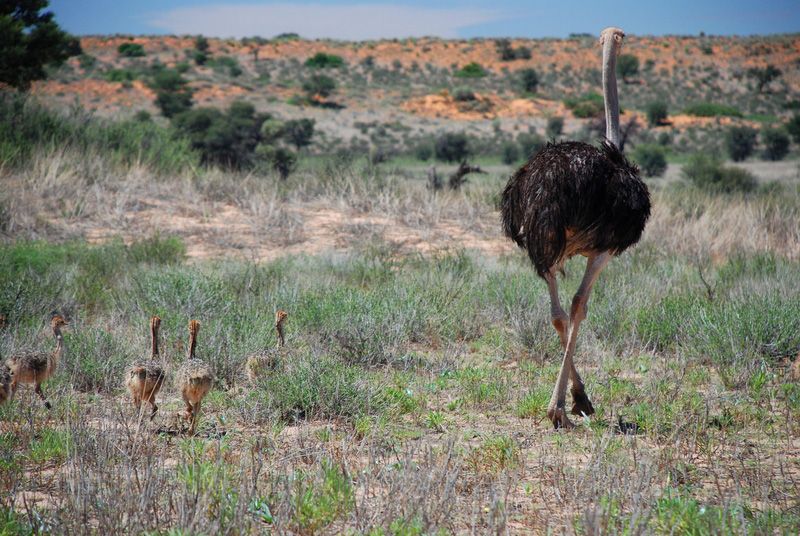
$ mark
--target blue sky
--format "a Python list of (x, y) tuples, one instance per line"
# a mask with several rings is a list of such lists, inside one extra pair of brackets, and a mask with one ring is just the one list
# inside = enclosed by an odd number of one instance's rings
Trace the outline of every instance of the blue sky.
[(350, 40), (436, 36), (446, 38), (499, 37), (565, 37), (572, 33), (589, 33), (597, 35), (603, 27), (614, 25), (633, 35), (695, 35), (702, 31), (709, 35), (746, 35), (800, 32), (800, 1), (796, 0), (701, 0), (619, 1), (503, 0), (487, 1), (465, 0), (407, 0), (360, 2), (346, 0), (284, 1), (176, 0), (51, 0), (49, 8), (63, 29), (77, 35), (109, 34), (122, 33), (140, 35), (165, 34), (201, 34), (211, 37), (272, 37), (283, 32), (296, 32), (306, 39), (327, 38)]

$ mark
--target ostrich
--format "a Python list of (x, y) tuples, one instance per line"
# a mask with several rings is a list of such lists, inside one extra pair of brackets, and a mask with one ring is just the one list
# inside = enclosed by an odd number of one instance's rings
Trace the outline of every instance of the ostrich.
[(151, 334), (151, 354), (149, 358), (134, 361), (127, 371), (126, 385), (133, 398), (137, 411), (141, 409), (143, 399), (152, 405), (151, 421), (158, 410), (155, 399), (162, 387), (165, 379), (165, 372), (159, 360), (158, 332), (162, 318), (154, 315), (150, 320)]
[[(5, 363), (0, 362), (0, 404), (3, 404), (10, 397), (10, 385), (12, 380), (10, 370)], [(0, 316), (0, 330), (6, 326), (6, 322), (4, 317)]]
[(278, 366), (283, 353), (284, 341), (284, 334), (283, 325), (289, 314), (282, 310), (278, 310), (276, 314), (274, 326), (278, 335), (278, 339), (277, 348), (263, 348), (256, 351), (249, 355), (246, 366), (247, 376), (254, 383), (265, 371), (274, 369)]
[(11, 392), (10, 399), (13, 400), (19, 383), (34, 383), (35, 391), (44, 402), (46, 409), (52, 409), (41, 388), (41, 384), (52, 376), (55, 371), (58, 362), (63, 355), (64, 346), (61, 328), (69, 325), (63, 318), (56, 316), (51, 320), (51, 328), (57, 340), (56, 349), (49, 352), (39, 351), (28, 351), (10, 355), (6, 362), (10, 370), (12, 378), (10, 386)]
[(181, 365), (176, 374), (176, 386), (180, 392), (185, 403), (188, 416), (191, 420), (190, 435), (194, 435), (201, 403), (210, 390), (214, 379), (212, 368), (202, 360), (195, 357), (197, 338), (200, 326), (198, 321), (192, 320), (189, 325), (190, 336), (189, 353), (188, 359)]
[[(502, 222), (504, 234), (527, 252), (538, 275), (547, 283), (551, 304), (551, 321), (559, 335), (564, 352), (562, 364), (548, 408), (548, 416), (555, 428), (574, 426), (568, 417), (565, 408), (566, 389), (570, 378), (572, 382), (573, 414), (591, 415), (595, 413), (573, 361), (579, 325), (587, 316), (589, 295), (600, 272), (612, 255), (618, 255), (640, 239), (650, 212), (650, 199), (648, 189), (639, 176), (639, 169), (627, 161), (619, 149), (619, 108), (615, 69), (624, 36), (623, 30), (611, 27), (601, 32), (603, 86), (606, 120), (606, 138), (599, 149), (589, 144), (571, 141), (549, 144), (530, 159), (509, 181), (502, 194)], [(579, 253), (587, 258), (586, 271), (572, 302), (569, 317), (559, 302), (556, 273), (562, 271), (565, 261)]]

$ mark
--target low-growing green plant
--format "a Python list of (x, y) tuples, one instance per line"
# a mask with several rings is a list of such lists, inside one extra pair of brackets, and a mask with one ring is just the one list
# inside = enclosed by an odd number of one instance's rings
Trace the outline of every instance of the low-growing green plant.
[(718, 116), (741, 117), (743, 116), (742, 112), (733, 106), (724, 105), (715, 103), (706, 102), (690, 105), (684, 109), (684, 114), (700, 117), (713, 117)]
[(652, 101), (647, 104), (646, 111), (648, 123), (651, 125), (656, 126), (662, 125), (667, 120), (668, 114), (668, 107), (666, 103), (662, 101)]
[(563, 101), (564, 105), (571, 110), (574, 116), (580, 118), (586, 118), (598, 116), (604, 112), (604, 108), (603, 97), (596, 93), (591, 93), (579, 98), (568, 98)]
[(146, 55), (143, 46), (140, 44), (130, 42), (126, 42), (121, 44), (117, 47), (117, 51), (120, 56), (131, 57), (142, 57)]
[(307, 59), (304, 64), (306, 67), (319, 68), (339, 68), (344, 65), (344, 61), (342, 57), (334, 54), (327, 54), (323, 52), (319, 52)]
[(635, 147), (632, 156), (633, 159), (647, 177), (659, 177), (663, 175), (667, 168), (666, 151), (661, 145), (653, 144), (640, 144)]
[(475, 62), (470, 63), (465, 65), (459, 70), (454, 73), (454, 76), (468, 78), (484, 77), (488, 75), (483, 68), (479, 64)]
[(698, 187), (705, 188), (715, 191), (728, 193), (735, 192), (751, 192), (756, 188), (757, 182), (754, 176), (746, 170), (741, 168), (724, 166), (718, 156), (710, 156), (703, 153), (697, 153), (682, 167), (681, 172), (684, 177)]

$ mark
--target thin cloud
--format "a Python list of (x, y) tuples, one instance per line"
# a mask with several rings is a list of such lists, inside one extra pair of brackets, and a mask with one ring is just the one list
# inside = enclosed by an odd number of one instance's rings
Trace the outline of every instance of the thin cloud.
[(398, 38), (428, 36), (447, 38), (458, 37), (458, 29), (508, 18), (501, 10), (485, 9), (427, 8), (372, 4), (337, 6), (314, 4), (299, 5), (286, 3), (274, 3), (265, 5), (239, 4), (225, 5), (221, 4), (192, 8), (178, 8), (153, 14), (148, 23), (152, 26), (174, 34), (202, 34), (207, 36), (240, 38), (254, 36), (270, 37), (287, 32), (294, 32), (308, 39), (325, 38), (347, 40), (374, 40), (384, 38)]

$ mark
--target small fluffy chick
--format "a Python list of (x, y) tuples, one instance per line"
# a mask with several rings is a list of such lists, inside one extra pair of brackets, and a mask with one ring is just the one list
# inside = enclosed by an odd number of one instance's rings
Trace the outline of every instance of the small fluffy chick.
[(214, 375), (210, 366), (195, 356), (197, 337), (200, 326), (198, 321), (192, 320), (189, 325), (190, 337), (188, 358), (177, 371), (175, 380), (176, 386), (186, 404), (186, 411), (191, 420), (190, 435), (194, 435), (201, 403), (210, 390), (214, 380)]
[(21, 352), (17, 354), (13, 354), (5, 361), (10, 371), (12, 378), (10, 386), (12, 401), (19, 383), (32, 383), (35, 387), (35, 391), (44, 402), (47, 409), (52, 407), (46, 399), (41, 389), (41, 384), (50, 378), (54, 373), (58, 362), (63, 355), (64, 349), (63, 337), (60, 329), (69, 325), (63, 318), (56, 316), (51, 320), (51, 327), (57, 342), (56, 349), (48, 352), (35, 350)]
[(278, 341), (277, 348), (263, 348), (252, 353), (248, 357), (246, 367), (247, 374), (249, 379), (254, 382), (265, 373), (278, 367), (279, 361), (283, 354), (282, 350), (285, 342), (284, 338), (283, 323), (288, 319), (288, 313), (280, 309), (276, 314), (274, 326), (278, 334)]
[(150, 318), (151, 336), (151, 357), (134, 361), (126, 372), (126, 385), (133, 398), (137, 411), (141, 410), (142, 401), (146, 401), (152, 405), (151, 420), (153, 419), (158, 409), (155, 400), (163, 385), (166, 377), (164, 369), (159, 361), (158, 331), (160, 326), (161, 320), (157, 315)]

